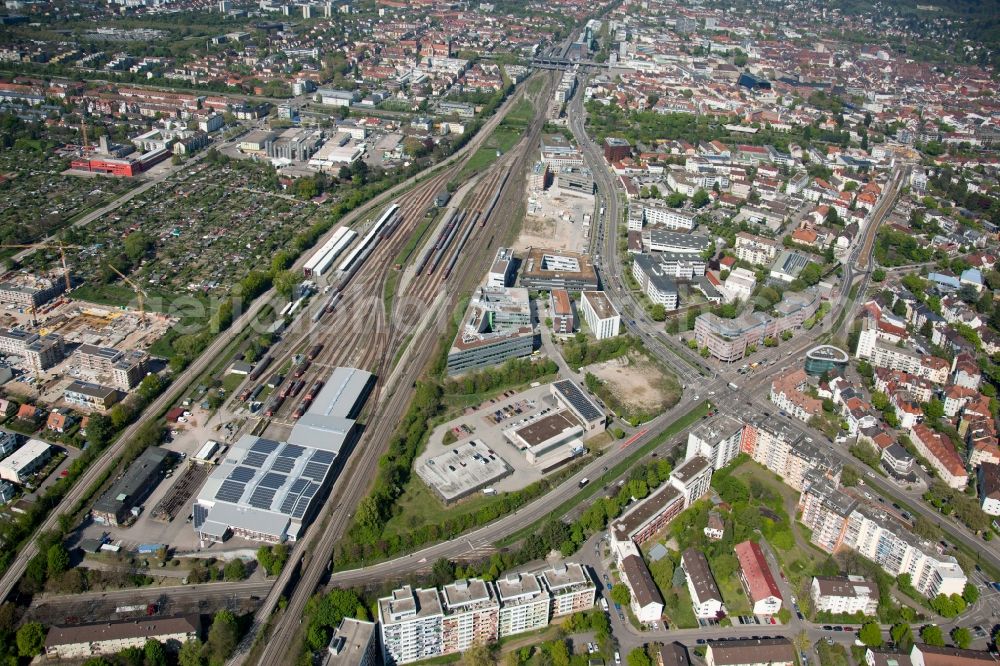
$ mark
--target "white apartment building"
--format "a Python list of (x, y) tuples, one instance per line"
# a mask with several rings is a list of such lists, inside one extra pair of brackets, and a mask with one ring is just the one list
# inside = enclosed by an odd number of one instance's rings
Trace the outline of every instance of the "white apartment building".
[(583, 317), (595, 338), (599, 340), (614, 337), (619, 334), (621, 322), (620, 314), (603, 291), (582, 291), (580, 303)]
[(593, 607), (596, 596), (596, 587), (583, 566), (577, 563), (561, 563), (543, 571), (540, 576), (551, 596), (551, 617), (556, 618)]
[(14, 483), (23, 484), (52, 457), (52, 447), (46, 442), (35, 439), (31, 439), (22, 446), (9, 455), (0, 462), (0, 479)]
[(632, 266), (633, 276), (653, 303), (663, 305), (667, 311), (677, 309), (679, 296), (677, 286), (674, 280), (665, 275), (660, 265), (654, 261), (649, 255), (641, 254), (634, 256)]
[(754, 265), (770, 265), (777, 256), (780, 245), (777, 241), (743, 232), (736, 233), (735, 250), (737, 258)]
[(689, 459), (672, 471), (669, 481), (684, 497), (684, 506), (687, 507), (708, 492), (713, 470), (712, 465), (709, 460), (699, 455), (697, 455)]
[(730, 272), (723, 285), (723, 292), (728, 303), (737, 300), (745, 301), (749, 300), (756, 286), (756, 276), (750, 271), (741, 267), (737, 267)]
[(441, 625), (442, 630), (441, 655), (465, 651), (476, 644), (488, 644), (497, 640), (499, 625), (499, 605), (491, 584), (481, 579), (460, 579), (442, 588), (441, 593), (445, 615)]
[(551, 603), (549, 594), (543, 587), (537, 575), (525, 573), (508, 573), (495, 583), (501, 605), (499, 615), (499, 633), (502, 637), (534, 630), (548, 625)]
[(638, 203), (631, 203), (628, 208), (627, 227), (628, 231), (642, 231), (645, 219), (643, 205)]
[(694, 214), (669, 207), (665, 204), (656, 200), (648, 200), (642, 203), (645, 222), (651, 225), (659, 225), (671, 230), (691, 230), (696, 226)]
[(814, 577), (811, 584), (810, 593), (815, 611), (837, 614), (853, 614), (859, 612), (871, 616), (876, 615), (879, 597), (876, 585), (862, 576), (851, 575), (844, 577)]
[(739, 454), (743, 428), (743, 424), (732, 416), (720, 414), (716, 417), (702, 422), (689, 431), (685, 460), (700, 456), (708, 460), (714, 470), (723, 468)]
[(383, 654), (387, 664), (402, 664), (429, 658), (442, 654), (442, 629), (444, 614), (437, 589), (413, 589), (407, 585), (393, 591), (391, 596), (378, 600), (379, 621), (382, 635)]

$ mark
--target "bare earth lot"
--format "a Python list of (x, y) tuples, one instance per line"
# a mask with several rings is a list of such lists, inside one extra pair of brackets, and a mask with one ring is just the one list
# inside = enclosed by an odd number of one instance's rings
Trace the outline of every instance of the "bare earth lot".
[(673, 378), (667, 376), (654, 365), (646, 362), (640, 355), (630, 354), (627, 356), (600, 363), (588, 367), (584, 370), (593, 374), (606, 384), (610, 390), (630, 411), (651, 412), (663, 409), (676, 402), (679, 391)]

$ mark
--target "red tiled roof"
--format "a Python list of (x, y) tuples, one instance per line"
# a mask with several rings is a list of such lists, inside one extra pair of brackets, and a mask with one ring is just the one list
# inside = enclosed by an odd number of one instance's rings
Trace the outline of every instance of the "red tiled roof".
[(771, 597), (781, 598), (781, 593), (775, 581), (759, 544), (752, 541), (746, 541), (735, 545), (734, 550), (744, 578), (746, 582), (750, 598), (754, 602)]

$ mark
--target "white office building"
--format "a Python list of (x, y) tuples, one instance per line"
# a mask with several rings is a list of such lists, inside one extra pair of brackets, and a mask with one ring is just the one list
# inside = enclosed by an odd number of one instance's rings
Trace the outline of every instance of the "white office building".
[(614, 337), (619, 334), (621, 323), (620, 314), (603, 291), (584, 291), (581, 295), (580, 304), (584, 319), (595, 338), (599, 340)]

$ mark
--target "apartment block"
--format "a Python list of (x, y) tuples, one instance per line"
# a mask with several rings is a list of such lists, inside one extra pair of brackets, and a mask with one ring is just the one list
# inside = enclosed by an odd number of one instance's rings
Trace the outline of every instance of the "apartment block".
[(619, 334), (621, 318), (619, 313), (603, 291), (584, 291), (581, 295), (580, 304), (584, 319), (595, 338), (599, 340), (617, 336)]
[(832, 553), (840, 549), (844, 539), (849, 518), (857, 505), (857, 501), (839, 490), (833, 482), (820, 472), (810, 471), (805, 475), (798, 507), (801, 522), (811, 531), (810, 539), (812, 543), (826, 551)]
[(108, 347), (103, 347), (87, 344), (81, 344), (74, 353), (73, 358), (78, 367), (83, 371), (111, 379), (111, 384), (116, 388), (123, 391), (131, 390), (144, 378), (148, 370), (148, 354), (140, 350), (122, 351)]
[(912, 444), (919, 454), (924, 457), (948, 486), (955, 489), (962, 489), (968, 484), (968, 475), (965, 464), (952, 443), (948, 438), (920, 423), (913, 426), (909, 431)]
[(668, 276), (660, 264), (648, 255), (640, 254), (633, 257), (632, 272), (634, 278), (653, 303), (663, 305), (666, 310), (673, 310), (677, 308), (679, 300), (678, 288), (676, 282)]
[(805, 477), (810, 470), (816, 470), (835, 479), (839, 479), (841, 466), (819, 445), (807, 441), (802, 432), (774, 417), (758, 417), (754, 416), (745, 426), (741, 443), (741, 451), (748, 454), (754, 460), (780, 476), (786, 484), (798, 491), (802, 490)]
[(499, 605), (491, 584), (481, 579), (460, 579), (442, 588), (441, 595), (445, 614), (441, 625), (442, 631), (441, 654), (447, 654), (464, 651), (476, 644), (486, 644), (494, 642), (498, 638), (499, 620)]
[(442, 654), (442, 645), (444, 613), (437, 589), (413, 589), (407, 585), (392, 592), (391, 596), (378, 600), (379, 621), (382, 635), (383, 655), (387, 664), (401, 664), (433, 657)]
[(709, 461), (713, 469), (719, 469), (726, 466), (730, 462), (740, 453), (740, 447), (744, 424), (729, 415), (721, 414), (708, 420), (701, 422), (689, 431), (685, 459), (690, 459), (696, 456), (701, 456)]
[(499, 635), (507, 636), (530, 631), (547, 626), (551, 604), (550, 596), (537, 575), (524, 573), (508, 573), (495, 582), (500, 603), (499, 620)]
[(569, 335), (573, 333), (576, 327), (574, 311), (569, 294), (565, 289), (553, 289), (550, 293), (550, 308), (553, 333), (557, 335)]
[(651, 199), (642, 203), (644, 216), (646, 224), (661, 226), (670, 230), (691, 230), (696, 226), (695, 217), (693, 213), (671, 208), (661, 201)]
[(737, 258), (754, 265), (770, 265), (776, 257), (781, 246), (778, 241), (740, 231), (736, 235), (735, 250)]
[(795, 369), (777, 377), (771, 383), (770, 398), (777, 408), (806, 423), (814, 416), (819, 415), (822, 411), (822, 401), (807, 395), (804, 391), (807, 384), (807, 375), (803, 369)]
[(752, 606), (754, 615), (774, 615), (780, 610), (782, 603), (781, 594), (764, 554), (759, 544), (753, 541), (744, 541), (734, 546), (734, 551), (740, 566), (740, 579)]
[(551, 616), (555, 618), (592, 608), (596, 597), (596, 587), (583, 566), (577, 563), (561, 563), (541, 572), (540, 576), (551, 596)]
[(688, 507), (707, 493), (709, 489), (713, 468), (709, 460), (699, 455), (688, 459), (678, 467), (672, 471), (668, 483), (678, 490), (684, 498), (684, 506)]
[(0, 331), (0, 354), (19, 356), (25, 359), (25, 366), (36, 372), (41, 372), (58, 364), (64, 357), (64, 347), (62, 338), (55, 334), (51, 334), (43, 336), (18, 329), (13, 329), (6, 331)]
[(835, 614), (853, 614), (859, 612), (869, 616), (874, 616), (877, 611), (879, 596), (875, 583), (861, 576), (852, 575), (844, 577), (814, 577), (811, 583), (810, 592), (814, 609), (818, 612), (827, 612)]

